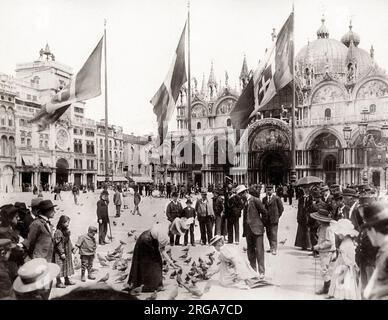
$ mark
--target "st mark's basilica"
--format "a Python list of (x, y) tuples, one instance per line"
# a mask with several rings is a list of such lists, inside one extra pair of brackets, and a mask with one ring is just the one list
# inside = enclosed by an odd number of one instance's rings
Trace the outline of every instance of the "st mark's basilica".
[[(296, 115), (295, 131), (296, 139), (296, 168), (297, 178), (307, 175), (313, 175), (321, 178), (328, 184), (354, 184), (369, 183), (381, 189), (386, 189), (387, 181), (388, 147), (388, 114), (386, 110), (388, 105), (388, 77), (375, 60), (373, 45), (367, 50), (360, 48), (361, 40), (351, 23), (340, 40), (330, 38), (329, 30), (323, 17), (316, 33), (317, 38), (301, 48), (295, 57)], [(212, 64), (208, 81), (203, 77), (201, 87), (195, 79), (192, 94), (192, 155), (194, 163), (192, 181), (201, 186), (221, 183), (226, 175), (232, 176), (237, 183), (288, 183), (290, 178), (291, 152), (291, 125), (292, 83), (285, 87), (253, 118), (248, 127), (247, 143), (243, 146), (241, 141), (236, 145), (240, 134), (233, 130), (229, 115), (250, 75), (245, 57), (240, 77), (241, 90), (229, 88), (227, 73), (225, 77), (225, 84), (216, 81)], [(188, 172), (185, 156), (187, 142), (185, 138), (188, 129), (186, 96), (188, 91), (183, 87), (177, 110), (177, 130), (170, 132), (164, 143), (164, 148), (169, 150), (166, 163), (159, 171), (176, 183), (186, 182)]]

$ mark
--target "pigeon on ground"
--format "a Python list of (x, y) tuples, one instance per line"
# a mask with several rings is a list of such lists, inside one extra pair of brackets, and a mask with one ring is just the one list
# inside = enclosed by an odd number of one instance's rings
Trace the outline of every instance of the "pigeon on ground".
[(191, 277), (187, 274), (185, 278), (185, 283), (187, 283), (188, 284), (191, 279)]
[(196, 267), (196, 265), (195, 261), (193, 261), (192, 266), (192, 267)]
[(182, 249), (182, 251), (187, 252), (189, 251), (189, 247), (186, 247)]
[(156, 213), (152, 216), (154, 218), (158, 215)]
[(143, 284), (141, 285), (140, 286), (135, 288), (130, 291), (130, 294), (134, 296), (137, 296), (141, 293), (144, 286)]
[(111, 254), (114, 255), (120, 252), (123, 244), (122, 245), (121, 241), (119, 246), (115, 248), (114, 252)]
[(174, 270), (170, 275), (170, 279), (173, 279), (177, 274), (176, 270)]
[(155, 290), (150, 296), (145, 299), (146, 300), (156, 300), (157, 298), (157, 291)]
[(121, 240), (120, 241), (121, 246), (122, 245), (126, 245), (127, 243)]
[(287, 240), (287, 238), (286, 238), (283, 240), (279, 241), (279, 244), (284, 245), (285, 245), (285, 244)]
[(137, 242), (138, 236), (135, 235), (134, 238), (135, 242), (136, 240)]
[(134, 251), (135, 250), (132, 250), (126, 253), (132, 255)]
[(106, 259), (98, 253), (97, 252), (97, 257), (99, 261), (102, 261), (106, 262)]
[(78, 257), (74, 257), (73, 266), (74, 266), (74, 270), (79, 270), (81, 267), (81, 263)]
[(167, 300), (175, 300), (175, 299), (178, 295), (178, 285), (174, 285), (174, 288), (172, 289), (167, 297)]
[(117, 258), (110, 256), (112, 255), (108, 255), (104, 258), (106, 258), (106, 260), (111, 261), (115, 260)]
[(188, 253), (187, 252), (178, 258), (182, 259), (186, 259), (188, 257)]
[(135, 231), (136, 233), (136, 229), (133, 229), (129, 231), (133, 234)]
[(117, 225), (116, 221), (114, 221), (112, 222), (115, 227)]
[(109, 273), (106, 274), (106, 275), (96, 282), (99, 283), (106, 283), (106, 282), (109, 278)]
[(133, 234), (129, 232), (127, 234), (128, 238), (129, 237), (133, 236)]
[(187, 259), (183, 261), (187, 264), (189, 264), (191, 262), (192, 258), (190, 257)]
[(203, 260), (200, 256), (198, 259), (198, 263), (200, 264), (203, 263)]
[(102, 261), (99, 261), (100, 265), (103, 267), (108, 267), (109, 266), (106, 262)]
[(123, 226), (126, 224), (122, 223), (122, 227)]

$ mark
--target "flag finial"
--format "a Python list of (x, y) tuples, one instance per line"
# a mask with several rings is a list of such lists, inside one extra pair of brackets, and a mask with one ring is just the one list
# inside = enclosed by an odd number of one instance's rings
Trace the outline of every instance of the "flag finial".
[(106, 27), (107, 21), (105, 17), (104, 22), (104, 27)]

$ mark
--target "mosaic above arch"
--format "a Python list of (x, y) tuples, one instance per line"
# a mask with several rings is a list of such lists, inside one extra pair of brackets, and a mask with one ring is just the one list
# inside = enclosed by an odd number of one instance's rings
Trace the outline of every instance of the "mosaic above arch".
[(370, 80), (362, 85), (358, 91), (357, 94), (357, 99), (364, 99), (380, 97), (384, 96), (388, 96), (388, 87), (386, 83), (380, 80)]
[(340, 87), (337, 86), (332, 84), (329, 84), (322, 87), (315, 92), (312, 98), (312, 104), (325, 103), (336, 101), (339, 101), (347, 99), (346, 98), (343, 91)]
[(195, 118), (201, 117), (205, 117), (207, 116), (207, 112), (205, 106), (201, 104), (198, 104), (194, 106), (192, 110), (192, 117)]
[(218, 105), (216, 109), (216, 114), (219, 115), (229, 114), (233, 108), (236, 102), (235, 99), (231, 98), (227, 98), (227, 99), (222, 100)]

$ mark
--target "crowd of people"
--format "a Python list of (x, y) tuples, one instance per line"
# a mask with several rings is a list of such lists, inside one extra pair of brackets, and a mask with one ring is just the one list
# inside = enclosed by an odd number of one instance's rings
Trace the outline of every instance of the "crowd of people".
[(387, 203), (383, 200), (378, 198), (378, 194), (376, 190), (367, 185), (356, 186), (352, 185), (345, 188), (336, 185), (332, 186), (303, 185), (297, 192), (298, 204), (297, 220), (298, 224), (295, 246), (305, 250), (310, 250), (314, 256), (319, 256), (321, 272), (324, 281), (323, 286), (316, 294), (325, 294), (328, 298), (349, 299), (359, 299), (363, 298), (374, 299), (388, 298), (388, 286), (381, 290), (380, 285), (388, 279), (388, 273), (386, 268), (388, 260), (384, 258), (388, 232), (388, 218)]

